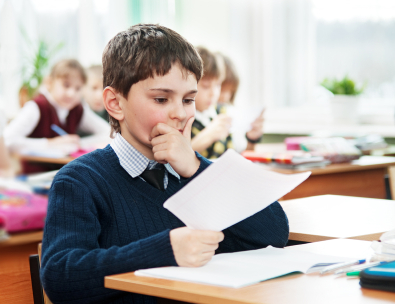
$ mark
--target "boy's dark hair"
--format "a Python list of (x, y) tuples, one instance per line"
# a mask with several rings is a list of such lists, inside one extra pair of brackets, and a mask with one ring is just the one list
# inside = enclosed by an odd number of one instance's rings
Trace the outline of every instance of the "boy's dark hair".
[(74, 70), (78, 71), (84, 84), (85, 84), (87, 80), (87, 76), (85, 70), (81, 64), (75, 59), (63, 59), (56, 63), (52, 68), (50, 73), (50, 77), (53, 79), (60, 78), (64, 78), (69, 76), (70, 70)]
[[(131, 27), (127, 30), (119, 33), (113, 38), (109, 42), (105, 48), (102, 56), (103, 68), (103, 88), (110, 86), (127, 98), (132, 85), (138, 82), (157, 75), (163, 76), (169, 72), (173, 64), (179, 63), (185, 71), (194, 74), (198, 82), (202, 76), (203, 70), (202, 62), (199, 55), (194, 47), (180, 35), (174, 31), (163, 26), (151, 24), (139, 24)], [(119, 121), (110, 116), (109, 119), (112, 135), (117, 132), (120, 132), (120, 126)]]
[(203, 77), (220, 79), (222, 81), (225, 77), (225, 68), (224, 63), (222, 57), (218, 54), (213, 53), (206, 48), (201, 46), (196, 47), (196, 48), (203, 62), (203, 67), (204, 71), (203, 73)]
[(225, 67), (225, 78), (221, 86), (232, 91), (232, 94), (230, 99), (230, 103), (233, 104), (234, 100), (239, 84), (239, 77), (235, 67), (233, 63), (230, 58), (222, 54), (219, 55), (223, 58), (223, 59)]

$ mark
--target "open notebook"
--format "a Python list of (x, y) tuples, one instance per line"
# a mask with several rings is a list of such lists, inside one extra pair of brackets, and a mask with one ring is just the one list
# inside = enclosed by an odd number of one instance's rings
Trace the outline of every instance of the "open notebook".
[(288, 250), (269, 246), (263, 249), (232, 253), (219, 254), (214, 256), (210, 262), (203, 266), (197, 268), (181, 267), (164, 267), (139, 270), (134, 273), (139, 276), (147, 276), (168, 279), (186, 281), (205, 284), (216, 285), (226, 287), (239, 288), (277, 277), (296, 272), (306, 273), (309, 269), (315, 265), (324, 263), (328, 264), (355, 260), (355, 258), (345, 257), (339, 257), (316, 254), (297, 250)]

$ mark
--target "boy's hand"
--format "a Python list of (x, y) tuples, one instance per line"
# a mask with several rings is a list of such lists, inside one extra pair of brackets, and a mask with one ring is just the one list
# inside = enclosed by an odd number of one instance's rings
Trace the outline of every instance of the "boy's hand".
[(70, 145), (68, 144), (76, 145), (80, 146), (80, 137), (77, 135), (65, 135), (63, 136), (59, 136), (52, 138), (48, 139), (48, 144), (52, 146), (65, 145)]
[(262, 136), (263, 132), (263, 126), (264, 120), (263, 115), (265, 110), (262, 110), (262, 112), (260, 114), (254, 121), (251, 125), (251, 130), (246, 133), (247, 137), (252, 140), (256, 140), (260, 138)]
[(176, 172), (183, 177), (188, 178), (195, 174), (200, 165), (200, 161), (196, 156), (191, 146), (191, 130), (194, 117), (191, 117), (187, 122), (184, 128), (183, 133), (163, 123), (158, 123), (153, 129), (150, 136), (151, 138), (152, 150), (154, 154), (154, 159), (158, 162), (164, 164), (169, 163)]
[(204, 265), (209, 261), (215, 253), (215, 251), (218, 247), (218, 243), (224, 239), (224, 234), (221, 232), (198, 230), (193, 230), (186, 227), (181, 227), (170, 231), (170, 239), (176, 262), (179, 266), (190, 267), (199, 267)]
[(204, 136), (208, 136), (212, 139), (212, 143), (225, 138), (229, 135), (229, 131), (231, 126), (232, 121), (231, 117), (225, 114), (219, 114), (218, 116), (214, 118), (210, 124), (204, 129), (200, 132), (204, 132)]

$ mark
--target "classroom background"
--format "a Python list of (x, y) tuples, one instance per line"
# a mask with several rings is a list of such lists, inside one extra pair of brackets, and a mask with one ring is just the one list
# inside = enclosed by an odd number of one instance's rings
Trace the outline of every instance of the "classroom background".
[[(278, 199), (289, 220), (290, 232), (286, 250), (293, 252), (303, 251), (352, 258), (376, 257), (379, 261), (394, 260), (395, 228), (395, 35), (395, 1), (391, 0), (36, 0), (0, 0), (0, 303), (32, 303), (33, 296), (43, 296), (37, 272), (40, 268), (38, 256), (48, 204), (48, 192), (57, 169), (82, 155), (102, 146), (102, 141), (85, 141), (87, 149), (73, 150), (76, 154), (47, 148), (35, 151), (8, 151), (3, 141), (3, 118), (12, 123), (21, 111), (21, 106), (45, 81), (53, 65), (64, 59), (76, 59), (87, 69), (100, 65), (103, 48), (115, 34), (137, 23), (161, 24), (178, 32), (195, 46), (205, 47), (214, 54), (221, 53), (233, 62), (240, 81), (233, 105), (226, 105), (226, 114), (232, 116), (232, 141), (240, 134), (246, 147), (248, 127), (263, 112), (263, 136), (253, 143), (253, 150), (237, 150), (242, 156), (259, 164), (263, 170), (287, 174), (311, 171), (311, 175), (301, 184)], [(192, 302), (208, 297), (207, 303), (320, 303), (325, 300), (335, 303), (395, 303), (395, 293), (387, 291), (377, 292), (359, 287), (359, 280), (350, 280), (345, 277), (293, 274), (255, 285), (246, 292), (243, 288), (230, 290), (211, 286), (168, 284), (156, 279), (138, 278), (133, 273), (105, 278), (107, 288), (120, 289), (138, 293), (140, 286), (148, 285), (147, 294), (158, 296), (156, 288), (166, 290), (168, 298)], [(22, 176), (22, 162), (51, 165), (50, 172)], [(108, 140), (108, 123), (104, 120), (90, 126), (95, 129), (101, 125)], [(390, 255), (381, 255), (384, 245), (392, 247)], [(264, 185), (255, 194), (266, 196)], [(13, 227), (8, 224), (13, 216), (18, 218)], [(21, 210), (20, 205), (30, 212), (8, 212)]]
[[(86, 67), (95, 64), (100, 64), (102, 51), (108, 40), (116, 33), (135, 23), (159, 23), (176, 30), (195, 45), (201, 45), (229, 56), (235, 63), (241, 80), (235, 103), (239, 107), (265, 107), (265, 142), (281, 141), (288, 135), (303, 135), (315, 133), (377, 133), (391, 143), (394, 137), (395, 69), (393, 32), (395, 28), (395, 5), (394, 1), (352, 0), (339, 1), (319, 0), (263, 0), (188, 0), (96, 0), (47, 1), (43, 0), (0, 0), (0, 108), (10, 120), (19, 110), (18, 94), (23, 83), (27, 81), (34, 87), (38, 80), (31, 76), (34, 59), (41, 45), (43, 54), (49, 62), (39, 71), (45, 75), (53, 63), (62, 58), (76, 58)], [(349, 119), (338, 120), (331, 104), (331, 95), (319, 85), (325, 79), (342, 79), (347, 75), (357, 86), (365, 88), (359, 96), (358, 106), (351, 110)]]

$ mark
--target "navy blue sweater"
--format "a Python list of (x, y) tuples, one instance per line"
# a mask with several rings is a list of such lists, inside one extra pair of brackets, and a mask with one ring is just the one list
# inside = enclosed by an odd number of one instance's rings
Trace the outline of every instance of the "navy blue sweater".
[[(208, 166), (211, 162), (197, 154), (201, 162), (199, 169), (191, 178), (178, 180), (170, 174), (168, 188), (163, 192), (153, 187), (139, 178), (133, 178), (122, 168), (112, 147), (108, 146), (104, 149), (95, 151), (73, 161), (60, 170), (53, 182), (49, 196), (48, 212), (44, 233), (42, 252), (41, 278), (45, 292), (54, 303), (156, 303), (156, 298), (137, 294), (123, 292), (104, 288), (104, 276), (134, 271), (139, 269), (166, 266), (177, 266), (170, 242), (169, 233), (171, 229), (185, 226), (179, 219), (163, 207), (163, 203)], [(288, 238), (289, 230), (287, 218), (280, 205), (276, 202), (260, 212), (224, 231), (225, 239), (219, 245), (217, 253), (231, 252), (261, 248), (269, 245), (284, 247)]]

